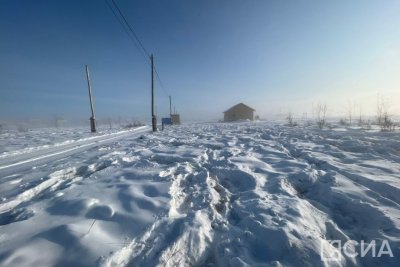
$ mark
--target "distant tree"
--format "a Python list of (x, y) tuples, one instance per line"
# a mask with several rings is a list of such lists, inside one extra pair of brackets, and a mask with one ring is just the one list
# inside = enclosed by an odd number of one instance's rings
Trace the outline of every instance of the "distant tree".
[(345, 106), (346, 111), (346, 115), (348, 122), (349, 125), (352, 125), (353, 118), (355, 106), (353, 102), (349, 100), (347, 103), (346, 108)]
[(376, 117), (377, 123), (381, 129), (381, 131), (394, 131), (395, 129), (395, 124), (388, 112), (388, 106), (386, 102), (384, 101), (383, 97), (378, 95), (377, 100), (377, 119)]
[(54, 127), (58, 129), (59, 128), (64, 126), (65, 124), (65, 119), (63, 117), (59, 116), (54, 116), (52, 120), (52, 123)]
[(122, 120), (121, 116), (118, 116), (117, 123), (119, 128), (120, 127), (121, 127), (123, 123), (122, 124)]
[(384, 113), (385, 113), (385, 106), (386, 106), (381, 96), (379, 94), (377, 97), (377, 111), (376, 109), (377, 115), (377, 123), (378, 125), (382, 125)]
[(321, 129), (326, 126), (326, 119), (327, 107), (326, 103), (322, 104), (323, 103), (318, 103), (315, 107), (316, 121), (319, 128)]
[(113, 119), (109, 117), (104, 119), (104, 124), (108, 125), (110, 130), (111, 128), (112, 130), (113, 124)]
[(294, 121), (294, 117), (292, 112), (290, 110), (287, 115), (286, 119), (288, 123), (288, 125), (292, 127), (292, 126), (296, 126), (298, 124)]
[(394, 131), (395, 129), (395, 124), (387, 112), (384, 112), (381, 123), (380, 128), (381, 126), (381, 131)]
[(358, 125), (361, 126), (365, 124), (365, 123), (362, 117), (362, 109), (360, 105), (359, 112)]
[(24, 125), (21, 125), (21, 124), (17, 126), (17, 131), (20, 132), (28, 132), (28, 128)]

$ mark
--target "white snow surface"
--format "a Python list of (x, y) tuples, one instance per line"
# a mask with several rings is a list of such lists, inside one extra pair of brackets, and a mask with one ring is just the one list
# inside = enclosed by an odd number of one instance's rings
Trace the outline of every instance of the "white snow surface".
[[(20, 137), (10, 133), (1, 141), (0, 158), (0, 266), (7, 266), (400, 266), (400, 134), (352, 129), (320, 130), (313, 127), (288, 127), (283, 125), (263, 122), (215, 123), (174, 126), (153, 134), (148, 126), (127, 131), (81, 136), (72, 130), (56, 142), (45, 139), (50, 135), (39, 131), (27, 133), (23, 146), (17, 144)], [(380, 257), (351, 257), (329, 244), (329, 240), (377, 242), (388, 241), (393, 254)], [(321, 261), (321, 244), (328, 253), (337, 253), (341, 256), (338, 261)]]

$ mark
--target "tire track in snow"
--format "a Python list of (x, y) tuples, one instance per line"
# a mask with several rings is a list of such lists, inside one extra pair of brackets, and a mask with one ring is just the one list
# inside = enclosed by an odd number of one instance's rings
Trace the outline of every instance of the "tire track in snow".
[[(112, 162), (103, 162), (98, 163), (82, 165), (79, 167), (70, 167), (52, 172), (45, 177), (41, 178), (39, 183), (32, 187), (13, 197), (12, 200), (0, 204), (0, 214), (11, 210), (22, 204), (30, 201), (40, 195), (48, 189), (55, 190), (65, 184), (71, 183), (74, 181), (87, 177), (96, 172), (108, 167)], [(44, 158), (51, 158), (55, 155), (64, 154), (72, 150), (80, 149), (84, 147), (92, 148), (108, 142), (128, 136), (126, 134), (104, 139), (100, 142), (86, 144), (86, 145), (66, 150), (62, 150), (56, 153), (45, 155)], [(142, 127), (132, 133), (139, 134), (146, 130), (149, 127)], [(20, 162), (17, 164), (23, 164), (37, 160), (39, 158), (35, 158), (27, 161)], [(88, 160), (89, 163), (92, 160)]]
[(30, 163), (46, 160), (54, 160), (55, 156), (66, 155), (70, 155), (91, 148), (134, 134), (139, 134), (145, 132), (150, 128), (147, 126), (143, 126), (130, 131), (125, 131), (113, 134), (108, 134), (108, 135), (85, 139), (85, 140), (73, 142), (72, 144), (68, 143), (68, 144), (56, 146), (46, 149), (31, 152), (16, 156), (15, 158), (11, 156), (5, 158), (0, 161), (5, 165), (0, 166), (0, 171), (9, 169)]
[(0, 214), (9, 211), (26, 202), (30, 201), (35, 198), (39, 196), (47, 190), (55, 191), (60, 188), (63, 188), (63, 185), (72, 183), (88, 177), (94, 173), (104, 169), (111, 165), (111, 162), (101, 162), (97, 164), (93, 164), (85, 165), (78, 167), (71, 167), (64, 169), (56, 171), (50, 174), (45, 178), (38, 184), (33, 187), (28, 189), (14, 197), (13, 199), (7, 202), (0, 204)]
[(0, 214), (16, 207), (22, 203), (28, 201), (32, 199), (47, 189), (51, 187), (56, 186), (61, 181), (66, 181), (72, 179), (76, 174), (76, 168), (68, 168), (63, 170), (57, 171), (53, 173), (48, 176), (49, 178), (34, 187), (29, 189), (18, 195), (12, 200), (5, 203), (0, 204)]

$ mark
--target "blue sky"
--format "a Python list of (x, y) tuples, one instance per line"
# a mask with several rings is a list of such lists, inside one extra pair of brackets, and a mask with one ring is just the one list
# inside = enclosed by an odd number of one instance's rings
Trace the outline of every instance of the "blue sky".
[[(185, 120), (220, 119), (224, 110), (239, 102), (243, 102), (255, 108), (262, 117), (268, 118), (291, 111), (296, 114), (311, 113), (312, 104), (326, 102), (331, 115), (342, 115), (349, 102), (366, 114), (374, 114), (377, 93), (387, 98), (392, 113), (400, 113), (397, 104), (400, 100), (400, 1), (341, 1), (268, 1), (242, 0), (220, 1), (150, 0), (146, 1), (115, 0), (139, 36), (147, 50), (154, 53), (156, 65), (166, 92), (156, 83), (157, 112), (160, 117), (168, 114), (168, 101), (167, 94), (171, 94), (177, 109)], [(85, 63), (90, 65), (96, 113), (98, 118), (121, 117), (135, 118), (145, 121), (150, 119), (150, 70), (148, 64), (113, 16), (104, 0), (36, 1), (0, 0), (0, 118), (25, 118), (61, 116), (66, 118), (87, 119), (90, 115), (84, 69)]]

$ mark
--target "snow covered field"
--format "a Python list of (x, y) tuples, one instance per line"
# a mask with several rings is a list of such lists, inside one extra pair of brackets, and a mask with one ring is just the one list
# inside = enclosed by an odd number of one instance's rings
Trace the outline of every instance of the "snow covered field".
[[(155, 134), (149, 133), (149, 127), (92, 136), (67, 135), (55, 141), (49, 135), (38, 131), (26, 145), (20, 145), (20, 140), (26, 139), (9, 134), (1, 141), (0, 162), (0, 265), (5, 266), (227, 266), (400, 266), (400, 141), (398, 133), (386, 133), (356, 129), (319, 130), (314, 127), (290, 127), (260, 122), (231, 124), (195, 124), (169, 128)], [(353, 257), (349, 253), (330, 244), (331, 240), (377, 243), (376, 253)], [(337, 261), (321, 261), (321, 251), (327, 255), (341, 255)], [(377, 257), (381, 244), (387, 242), (393, 255), (383, 253)]]

